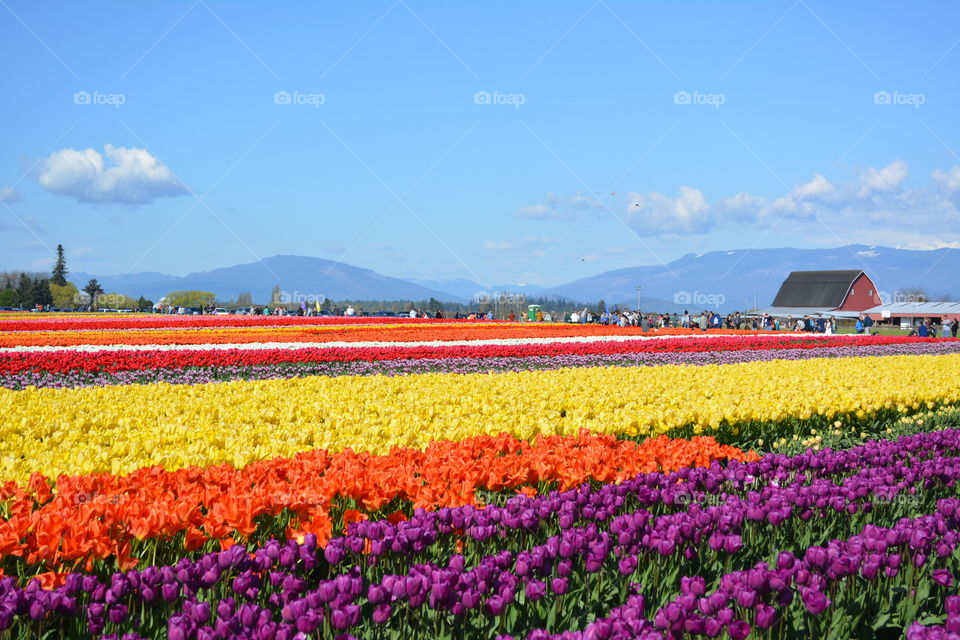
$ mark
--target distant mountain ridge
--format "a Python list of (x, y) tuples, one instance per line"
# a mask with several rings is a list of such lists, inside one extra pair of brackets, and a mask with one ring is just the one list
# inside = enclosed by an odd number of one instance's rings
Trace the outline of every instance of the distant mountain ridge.
[(923, 251), (861, 245), (851, 245), (828, 249), (802, 249), (786, 248), (719, 251), (687, 255), (663, 265), (633, 266), (612, 270), (553, 287), (530, 285), (482, 285), (468, 279), (433, 280), (395, 278), (372, 270), (321, 258), (279, 255), (257, 262), (177, 276), (146, 272), (110, 276), (71, 272), (70, 277), (81, 289), (88, 279), (95, 276), (105, 290), (157, 300), (174, 290), (210, 290), (223, 300), (235, 299), (241, 292), (251, 292), (256, 302), (267, 302), (275, 284), (290, 296), (322, 296), (336, 300), (354, 299), (377, 300), (425, 300), (432, 297), (445, 302), (464, 302), (498, 294), (520, 294), (529, 297), (554, 297), (635, 307), (637, 298), (637, 286), (641, 286), (641, 308), (669, 312), (713, 308), (721, 311), (768, 306), (786, 275), (796, 270), (851, 269), (865, 270), (888, 301), (899, 291), (921, 287), (930, 295), (960, 295), (960, 251), (947, 248)]
[(190, 290), (211, 291), (221, 300), (235, 299), (240, 293), (250, 292), (256, 302), (265, 303), (269, 301), (273, 288), (278, 285), (292, 300), (330, 298), (334, 300), (355, 299), (380, 300), (425, 300), (431, 297), (444, 301), (456, 301), (454, 296), (401, 279), (380, 274), (372, 270), (321, 258), (297, 256), (275, 256), (261, 261), (178, 276), (136, 273), (116, 276), (73, 273), (69, 277), (81, 288), (90, 277), (95, 277), (105, 291), (144, 296), (155, 301), (173, 291)]
[(931, 295), (960, 295), (960, 283), (954, 274), (960, 274), (960, 251), (947, 248), (923, 251), (861, 245), (849, 245), (830, 249), (805, 249), (783, 248), (721, 251), (686, 255), (665, 265), (632, 267), (609, 271), (553, 288), (549, 291), (575, 299), (603, 299), (608, 303), (636, 305), (636, 287), (641, 285), (641, 308), (644, 298), (664, 301), (663, 305), (652, 307), (664, 311), (716, 309), (720, 311), (769, 306), (781, 284), (791, 271), (856, 269), (865, 271), (872, 279), (886, 302), (897, 297), (898, 292), (920, 287)]

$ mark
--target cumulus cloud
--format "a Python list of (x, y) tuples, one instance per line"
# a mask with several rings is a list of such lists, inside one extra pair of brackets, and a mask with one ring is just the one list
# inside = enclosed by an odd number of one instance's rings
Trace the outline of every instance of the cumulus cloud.
[(881, 169), (869, 168), (860, 175), (859, 196), (864, 197), (876, 192), (887, 192), (899, 189), (908, 175), (906, 163), (900, 160), (896, 160), (886, 167)]
[(20, 198), (20, 193), (14, 186), (0, 186), (0, 202), (5, 202), (5, 203), (18, 201)]
[(593, 199), (584, 196), (564, 197), (558, 197), (549, 192), (542, 203), (521, 208), (516, 214), (521, 217), (532, 219), (569, 219), (576, 218), (591, 210), (599, 210), (603, 208), (603, 204)]
[(960, 193), (960, 166), (955, 166), (947, 171), (943, 171), (939, 169), (934, 170), (931, 177), (935, 185), (944, 192), (951, 194)]
[(679, 196), (673, 197), (655, 192), (626, 194), (628, 202), (626, 216), (627, 223), (638, 231), (647, 235), (655, 235), (668, 232), (689, 233), (701, 233), (715, 225), (714, 214), (703, 192), (698, 189), (682, 185), (679, 190)]
[(68, 148), (57, 151), (42, 159), (38, 166), (37, 183), (49, 192), (74, 198), (80, 202), (98, 203), (147, 204), (158, 198), (179, 196), (190, 193), (170, 169), (144, 149), (117, 147), (107, 144), (102, 155), (97, 150), (90, 148), (80, 150)]
[[(904, 161), (896, 160), (883, 167), (864, 169), (845, 181), (831, 180), (820, 174), (794, 186), (778, 197), (766, 198), (743, 192), (724, 199), (710, 201), (701, 190), (690, 186), (682, 186), (674, 196), (658, 192), (627, 193), (614, 211), (639, 234), (649, 236), (683, 236), (708, 233), (715, 228), (737, 226), (748, 229), (766, 229), (776, 224), (778, 231), (802, 235), (830, 233), (853, 242), (880, 244), (902, 244), (906, 239), (903, 226), (907, 225), (925, 236), (910, 237), (913, 243), (928, 243), (939, 234), (950, 233), (960, 237), (960, 166), (932, 171), (929, 185), (907, 189), (908, 166)], [(557, 214), (550, 203), (563, 202), (563, 198), (551, 197), (539, 206), (554, 213), (542, 216), (525, 216), (555, 219), (572, 216)], [(602, 203), (591, 201), (594, 208), (603, 208)], [(940, 242), (950, 242), (956, 238), (939, 238)], [(588, 205), (580, 203), (581, 210)]]
[(513, 243), (502, 241), (486, 241), (482, 244), (481, 248), (486, 251), (508, 251), (518, 248)]

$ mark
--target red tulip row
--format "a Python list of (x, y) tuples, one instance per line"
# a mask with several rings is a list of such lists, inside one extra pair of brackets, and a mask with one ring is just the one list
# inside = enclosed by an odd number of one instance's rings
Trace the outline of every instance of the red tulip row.
[(167, 350), (82, 352), (73, 350), (50, 352), (0, 352), (0, 374), (13, 374), (34, 371), (65, 373), (69, 371), (112, 372), (148, 369), (180, 369), (190, 367), (247, 366), (288, 363), (373, 361), (402, 359), (489, 358), (572, 355), (695, 352), (776, 349), (800, 349), (899, 344), (915, 342), (931, 342), (927, 339), (892, 336), (857, 336), (807, 337), (793, 336), (769, 337), (747, 335), (740, 337), (684, 338), (606, 342), (490, 345), (465, 346), (369, 347), (331, 348), (308, 347), (292, 349), (222, 349), (186, 350), (174, 348)]

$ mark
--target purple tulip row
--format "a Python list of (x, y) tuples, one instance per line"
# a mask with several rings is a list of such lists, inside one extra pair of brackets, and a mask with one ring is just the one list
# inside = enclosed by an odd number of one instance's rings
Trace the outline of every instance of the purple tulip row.
[(253, 379), (257, 380), (324, 375), (402, 375), (429, 372), (460, 373), (487, 373), (493, 371), (517, 371), (551, 369), (571, 367), (735, 364), (741, 362), (894, 355), (938, 355), (960, 352), (960, 341), (945, 341), (880, 345), (783, 349), (673, 353), (607, 354), (482, 358), (408, 359), (377, 361), (309, 363), (175, 369), (158, 369), (105, 373), (72, 372), (68, 373), (31, 372), (0, 375), (0, 388), (21, 389), (29, 386), (54, 388), (115, 385), (161, 382), (176, 384), (199, 384), (227, 380)]
[[(944, 625), (923, 625), (919, 623), (913, 623), (909, 628), (906, 635), (907, 640), (960, 640), (960, 596), (953, 595), (945, 598), (946, 621)], [(941, 574), (942, 580), (938, 583), (946, 585), (946, 577)]]
[[(474, 542), (501, 539), (512, 532), (531, 533), (555, 522), (561, 530), (570, 528), (578, 521), (605, 523), (628, 504), (646, 508), (687, 507), (690, 514), (707, 505), (738, 505), (749, 519), (777, 523), (789, 517), (796, 508), (803, 520), (828, 510), (850, 513), (878, 508), (893, 502), (918, 502), (923, 494), (910, 494), (918, 484), (926, 485), (938, 480), (951, 484), (960, 473), (960, 459), (952, 457), (960, 453), (960, 431), (952, 430), (904, 437), (896, 441), (871, 442), (851, 450), (811, 452), (795, 457), (769, 455), (754, 463), (731, 462), (725, 467), (715, 464), (708, 468), (685, 468), (669, 474), (642, 474), (620, 485), (583, 486), (576, 491), (531, 497), (517, 496), (501, 507), (491, 506), (481, 509), (465, 507), (416, 512), (410, 520), (394, 524), (382, 521), (362, 521), (351, 525), (348, 535), (327, 542), (325, 558), (333, 567), (346, 560), (354, 563), (360, 555), (377, 557), (387, 554), (406, 556), (423, 553), (438, 541), (446, 541), (454, 531), (462, 531)], [(749, 491), (747, 501), (735, 493)], [(369, 545), (369, 556), (359, 553)], [(829, 478), (839, 478), (839, 485)]]
[[(798, 556), (786, 550), (777, 554), (775, 563), (759, 562), (751, 569), (727, 573), (718, 580), (718, 587), (708, 594), (706, 581), (700, 576), (681, 579), (680, 595), (656, 611), (651, 621), (644, 617), (644, 596), (636, 594), (606, 617), (593, 622), (582, 631), (551, 634), (543, 628), (526, 633), (526, 640), (626, 640), (632, 638), (679, 638), (685, 635), (715, 638), (725, 632), (734, 640), (744, 640), (754, 628), (763, 631), (776, 625), (783, 610), (790, 606), (798, 595), (805, 610), (814, 616), (822, 614), (832, 605), (831, 597), (857, 597), (836, 588), (837, 583), (858, 576), (868, 582), (895, 578), (911, 564), (916, 571), (909, 571), (908, 587), (927, 580), (943, 587), (951, 587), (955, 577), (945, 569), (930, 569), (928, 565), (946, 561), (956, 549), (960, 527), (960, 502), (956, 499), (939, 500), (936, 513), (912, 519), (903, 519), (890, 528), (868, 525), (858, 534), (846, 540), (832, 540), (826, 546), (812, 545)], [(956, 633), (960, 622), (960, 597), (947, 597), (948, 622), (945, 628), (924, 628), (914, 624), (908, 637), (916, 639), (950, 637), (939, 633)], [(839, 622), (832, 621), (827, 634), (831, 637), (852, 637), (858, 630), (837, 628), (857, 624), (850, 619)], [(813, 637), (818, 624), (812, 623), (806, 637)], [(511, 636), (500, 635), (497, 640), (514, 640)]]
[[(628, 577), (648, 568), (642, 557), (698, 559), (736, 556), (743, 547), (742, 533), (762, 526), (763, 533), (752, 533), (771, 547), (779, 537), (789, 540), (795, 531), (778, 525), (796, 516), (806, 520), (818, 514), (859, 512), (920, 487), (927, 491), (953, 484), (960, 475), (959, 432), (949, 431), (903, 438), (898, 443), (872, 443), (847, 452), (820, 452), (789, 458), (774, 455), (755, 463), (686, 470), (672, 474), (644, 474), (629, 482), (531, 498), (519, 496), (503, 507), (445, 509), (430, 513), (418, 512), (409, 522), (355, 522), (348, 535), (330, 541), (321, 555), (312, 537), (301, 544), (272, 541), (249, 554), (240, 546), (170, 566), (115, 574), (105, 583), (90, 575), (72, 574), (63, 588), (46, 593), (34, 581), (21, 591), (9, 577), (0, 582), (0, 626), (7, 627), (17, 620), (86, 619), (86, 632), (101, 633), (109, 626), (130, 626), (160, 604), (170, 637), (226, 637), (289, 638), (327, 626), (342, 631), (363, 624), (388, 624), (396, 606), (412, 611), (422, 608), (461, 617), (475, 611), (495, 618), (517, 599), (529, 602), (558, 597), (589, 575), (611, 571)], [(411, 563), (422, 552), (440, 558), (455, 529), (465, 532), (468, 548), (501, 547), (512, 532), (521, 536), (510, 547), (546, 537), (545, 528), (555, 519), (560, 528), (544, 542), (516, 552), (501, 549), (480, 557), (469, 569), (464, 555), (448, 555), (444, 562)], [(714, 507), (699, 503), (705, 495), (732, 489), (746, 491), (746, 496), (724, 495)], [(659, 508), (662, 504), (687, 507), (655, 517), (643, 505)], [(209, 602), (220, 594), (215, 618)], [(341, 575), (329, 576), (335, 566), (344, 564)], [(838, 485), (826, 478), (847, 474)], [(942, 544), (956, 545), (953, 532)], [(384, 573), (395, 564), (402, 573)]]
[(654, 508), (661, 503), (685, 508), (677, 513), (665, 513), (656, 519), (656, 527), (649, 531), (651, 549), (667, 556), (690, 541), (696, 544), (716, 530), (716, 537), (710, 535), (710, 546), (716, 550), (738, 545), (738, 536), (724, 537), (741, 529), (744, 522), (762, 523), (775, 527), (792, 518), (806, 521), (833, 513), (853, 515), (859, 512), (870, 512), (885, 506), (922, 504), (923, 493), (917, 493), (917, 487), (953, 483), (960, 477), (960, 458), (934, 458), (902, 467), (900, 459), (893, 465), (863, 469), (838, 484), (822, 477), (804, 485), (808, 478), (802, 477), (783, 487), (765, 485), (743, 497), (735, 494), (708, 494), (679, 485), (658, 490), (631, 487), (629, 483), (602, 486), (598, 491), (585, 490), (537, 499), (514, 500), (503, 509), (476, 510), (470, 507), (418, 513), (411, 520), (392, 525), (382, 522), (362, 522), (352, 525), (348, 535), (331, 540), (323, 553), (330, 566), (349, 565), (386, 556), (412, 557), (429, 551), (432, 544), (449, 540), (454, 530), (462, 530), (468, 540), (481, 543), (490, 540), (496, 545), (511, 532), (530, 533), (549, 529), (548, 522), (555, 518), (560, 531), (572, 530), (577, 522), (608, 523), (611, 532), (619, 534), (620, 518), (636, 517), (639, 512), (652, 516), (645, 509), (620, 515), (628, 503)]
[[(689, 559), (703, 555), (707, 547), (717, 556), (737, 554), (744, 546), (741, 536), (745, 522), (749, 521), (773, 528), (789, 519), (795, 507), (801, 506), (800, 518), (807, 519), (813, 514), (807, 507), (827, 508), (840, 513), (857, 513), (857, 499), (890, 497), (892, 492), (935, 477), (952, 481), (960, 477), (960, 458), (947, 460), (926, 460), (909, 469), (898, 469), (902, 474), (888, 473), (878, 477), (874, 468), (831, 492), (826, 480), (817, 481), (813, 486), (787, 489), (768, 487), (746, 499), (730, 495), (721, 506), (704, 508), (694, 503), (688, 511), (664, 515), (655, 519), (644, 509), (612, 517), (607, 531), (600, 531), (595, 522), (583, 527), (565, 528), (542, 544), (515, 554), (505, 550), (483, 558), (477, 568), (463, 573), (463, 556), (454, 556), (450, 562), (456, 569), (429, 564), (415, 565), (407, 575), (388, 575), (380, 585), (373, 584), (369, 589), (384, 589), (394, 597), (388, 605), (379, 594), (376, 601), (385, 611), (404, 602), (416, 610), (426, 601), (433, 610), (448, 610), (456, 616), (484, 601), (488, 613), (498, 615), (523, 591), (526, 601), (538, 601), (549, 591), (560, 596), (569, 588), (568, 577), (575, 568), (572, 558), (583, 557), (583, 572), (596, 573), (613, 559), (621, 576), (637, 572), (640, 558), (680, 554)], [(399, 553), (411, 553), (416, 546), (398, 546), (395, 538), (383, 535), (378, 523), (359, 524), (354, 531)], [(341, 552), (328, 545), (325, 556), (335, 563), (343, 559)], [(943, 545), (950, 550), (956, 545), (957, 536), (950, 531)], [(436, 538), (434, 529), (427, 536), (416, 535), (417, 540)], [(371, 550), (375, 557), (378, 549), (375, 544)]]

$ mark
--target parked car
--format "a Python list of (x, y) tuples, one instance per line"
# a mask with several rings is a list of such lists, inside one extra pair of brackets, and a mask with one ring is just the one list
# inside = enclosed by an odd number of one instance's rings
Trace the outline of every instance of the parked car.
[(230, 315), (230, 312), (223, 308), (215, 308), (213, 314), (216, 315)]

